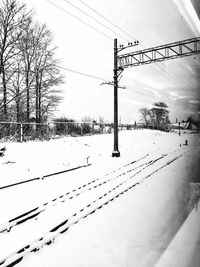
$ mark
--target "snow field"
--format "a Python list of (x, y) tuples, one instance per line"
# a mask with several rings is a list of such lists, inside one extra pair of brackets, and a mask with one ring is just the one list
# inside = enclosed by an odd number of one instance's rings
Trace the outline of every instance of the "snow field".
[[(62, 207), (48, 211), (48, 221), (47, 218), (47, 214), (37, 227), (34, 231), (35, 236), (42, 234), (42, 231), (46, 231), (55, 225), (59, 223), (60, 220), (66, 220), (60, 216), (62, 215), (69, 216), (69, 214), (76, 212), (79, 207), (85, 203), (86, 204), (97, 196), (97, 201), (95, 201), (95, 204), (98, 204), (98, 197), (104, 197), (104, 201), (107, 201), (102, 193), (110, 188), (111, 193), (119, 187), (126, 183), (127, 183), (127, 178), (124, 180), (123, 176), (131, 171), (131, 169), (127, 170), (127, 171), (123, 169), (123, 172), (115, 178), (121, 178), (116, 185), (116, 181), (112, 181), (115, 177), (100, 182), (99, 184), (98, 183), (92, 188), (97, 188), (98, 184), (101, 188), (94, 191), (96, 192), (90, 191), (90, 195), (86, 197), (83, 194), (83, 197), (79, 197), (79, 200), (72, 203), (70, 203), (70, 208), (67, 204), (67, 208), (62, 205)], [(16, 234), (12, 232), (11, 239), (9, 239), (8, 235), (1, 241), (4, 243), (4, 247), (5, 251), (13, 250), (13, 247), (9, 245), (17, 243), (12, 241), (14, 237), (15, 239)], [(22, 244), (23, 241), (25, 243), (24, 237), (27, 241), (34, 238), (29, 234), (34, 232), (32, 231), (33, 226), (30, 225), (30, 229), (28, 228), (23, 238), (18, 237), (18, 241), (19, 240), (17, 245)], [(146, 163), (141, 164), (137, 167), (137, 171), (128, 178), (128, 180), (131, 179), (138, 174), (147, 167), (144, 166), (152, 165), (151, 160)], [(136, 177), (136, 181), (134, 181), (134, 184), (138, 183), (141, 179), (141, 177)], [(36, 215), (42, 209), (39, 209), (35, 211)], [(62, 210), (64, 210), (65, 212), (63, 215)], [(68, 198), (71, 199), (73, 195)], [(93, 210), (97, 209), (95, 206)], [(85, 184), (83, 187), (87, 186)], [(25, 232), (24, 227), (23, 230)], [(39, 228), (39, 232), (37, 232), (38, 230)], [(68, 212), (65, 211), (66, 209)], [(37, 222), (38, 225), (38, 219)], [(8, 244), (8, 246), (5, 245)], [(107, 193), (106, 196), (107, 198)], [(65, 200), (60, 200), (63, 201)], [(5, 227), (6, 229), (6, 224)]]
[[(136, 186), (134, 190), (129, 190), (111, 202), (102, 209), (98, 210), (90, 216), (69, 228), (66, 234), (58, 236), (54, 243), (49, 246), (46, 246), (35, 254), (30, 254), (25, 257), (19, 266), (63, 266), (67, 263), (70, 266), (152, 266), (159, 258), (184, 220), (183, 215), (179, 213), (182, 212), (185, 199), (184, 195), (177, 197), (177, 190), (185, 190), (185, 183), (172, 174), (170, 178), (166, 173), (166, 169), (163, 168), (160, 173), (156, 173), (152, 178), (144, 181), (140, 186)], [(174, 171), (179, 166), (180, 162), (175, 161)], [(182, 164), (185, 159), (181, 158)], [(170, 166), (165, 167), (169, 170)]]
[[(79, 139), (78, 144), (87, 148), (87, 154), (92, 162), (92, 166), (61, 175), (56, 179), (52, 177), (47, 179), (18, 186), (9, 190), (2, 191), (4, 196), (8, 201), (8, 207), (13, 194), (17, 196), (22, 195), (21, 200), (18, 202), (16, 197), (17, 206), (10, 202), (10, 207), (14, 206), (10, 212), (3, 212), (5, 220), (10, 219), (31, 208), (36, 207), (32, 204), (40, 205), (40, 210), (45, 201), (49, 202), (47, 206), (51, 206), (43, 212), (37, 217), (15, 227), (8, 233), (2, 233), (4, 245), (0, 245), (6, 256), (28, 244), (33, 244), (27, 249), (30, 251), (40, 247), (59, 236), (59, 233), (67, 229), (78, 220), (94, 211), (100, 209), (107, 203), (106, 207), (108, 207), (124, 196), (120, 192), (126, 191), (126, 195), (131, 190), (127, 190), (149, 175), (156, 176), (165, 169), (169, 169), (170, 161), (178, 157), (184, 153), (184, 161), (192, 147), (181, 146), (179, 145), (185, 141), (170, 134), (147, 131), (128, 131), (120, 133), (124, 146), (119, 149), (125, 155), (119, 159), (114, 159), (110, 157), (110, 147), (106, 143), (111, 136), (96, 136), (94, 139), (90, 137)], [(129, 172), (129, 168), (135, 165), (129, 165), (121, 169), (121, 175), (115, 179), (115, 172), (103, 180), (97, 180), (100, 175), (110, 171), (133, 161), (147, 154), (147, 151), (150, 155), (148, 157), (149, 161), (156, 157), (163, 156), (163, 157), (140, 173), (139, 170), (145, 167), (146, 159), (139, 163), (145, 163), (134, 172)], [(86, 184), (85, 189), (74, 191), (74, 196), (70, 201), (67, 197), (57, 199), (51, 203), (49, 201), (59, 197), (66, 192), (73, 191), (77, 186), (84, 185), (84, 181)], [(64, 163), (63, 154), (60, 162), (52, 162), (51, 168), (60, 166)], [(63, 220), (67, 222), (56, 230), (49, 233), (49, 230), (60, 224)], [(17, 254), (16, 260), (26, 254), (24, 250)], [(29, 241), (41, 239), (43, 237), (37, 245)], [(89, 190), (90, 184), (93, 179), (96, 181), (92, 185), (93, 189)], [(110, 179), (110, 181), (100, 186), (97, 184)], [(150, 261), (154, 258), (151, 251), (149, 255)], [(119, 259), (119, 263), (125, 261), (124, 256)], [(28, 254), (19, 265), (23, 264), (25, 258), (29, 258)], [(169, 161), (169, 166), (161, 167)], [(137, 171), (139, 172), (136, 176), (131, 178)], [(59, 238), (56, 238), (55, 243), (51, 245), (54, 246)], [(93, 214), (86, 219), (95, 217)], [(81, 154), (81, 160), (86, 156)], [(107, 209), (102, 209), (103, 215)], [(139, 251), (137, 259), (141, 258)], [(139, 144), (141, 136), (143, 142)], [(100, 199), (99, 198), (107, 192), (105, 196)], [(22, 152), (21, 159), (25, 156)], [(16, 254), (13, 254), (13, 259), (15, 259)], [(1, 266), (7, 266), (8, 262), (6, 263)], [(75, 151), (72, 148), (71, 155)], [(120, 193), (120, 197), (114, 197)], [(60, 204), (60, 200), (66, 201)], [(101, 143), (97, 140), (102, 138)], [(164, 157), (165, 152), (168, 156)], [(155, 255), (160, 254), (156, 251)], [(73, 154), (72, 158), (77, 156)], [(174, 176), (177, 170), (174, 170)], [(40, 266), (49, 266), (44, 264)], [(192, 143), (193, 139), (188, 142)], [(146, 184), (147, 180), (142, 183)], [(108, 256), (106, 252), (104, 256)], [(1, 255), (0, 259), (4, 259)], [(124, 179), (127, 182), (123, 183)], [(37, 201), (34, 197), (37, 196)], [(84, 207), (84, 211), (80, 212), (81, 211)], [(87, 208), (88, 203), (90, 204)], [(114, 199), (114, 201), (109, 200)]]

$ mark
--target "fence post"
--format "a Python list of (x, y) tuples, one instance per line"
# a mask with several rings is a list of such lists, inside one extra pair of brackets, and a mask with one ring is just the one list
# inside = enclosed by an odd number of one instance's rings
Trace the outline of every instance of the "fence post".
[(77, 128), (78, 128), (80, 124), (81, 134), (82, 137), (83, 133), (83, 124), (81, 123), (78, 125), (77, 123)]
[(67, 121), (66, 126), (66, 134), (68, 137), (69, 133), (69, 125)]
[(47, 135), (47, 139), (50, 140), (50, 126), (48, 122), (47, 121), (46, 127), (47, 127), (46, 131)]
[(96, 124), (92, 123), (92, 134), (95, 134), (95, 125)]
[(67, 123), (64, 122), (64, 126), (63, 124), (64, 128), (64, 136), (68, 135), (67, 134)]
[(21, 122), (20, 127), (20, 142), (23, 142), (23, 124)]

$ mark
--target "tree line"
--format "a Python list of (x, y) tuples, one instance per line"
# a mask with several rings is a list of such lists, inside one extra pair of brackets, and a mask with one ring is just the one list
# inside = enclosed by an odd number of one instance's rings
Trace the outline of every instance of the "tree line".
[(56, 87), (62, 83), (64, 78), (61, 74), (58, 66), (59, 61), (55, 56), (56, 48), (53, 44), (53, 33), (47, 28), (46, 24), (42, 24), (34, 20), (33, 10), (28, 11), (25, 4), (21, 4), (16, 0), (3, 0), (0, 6), (0, 120), (6, 121), (29, 122), (33, 119), (38, 123), (44, 122), (52, 113), (62, 98), (61, 91)]
[(159, 129), (164, 127), (165, 126), (170, 123), (169, 116), (169, 112), (167, 104), (166, 104), (163, 102), (157, 102), (151, 105), (153, 106), (151, 109), (147, 108), (142, 108), (138, 111), (140, 112), (142, 121), (144, 122), (147, 127), (151, 126), (155, 126)]

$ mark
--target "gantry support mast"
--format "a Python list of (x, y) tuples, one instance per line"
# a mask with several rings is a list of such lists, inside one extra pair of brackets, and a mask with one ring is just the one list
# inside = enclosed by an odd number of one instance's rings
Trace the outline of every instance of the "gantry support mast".
[(120, 46), (118, 49), (117, 43), (117, 39), (114, 39), (114, 77), (113, 75), (114, 80), (113, 85), (114, 83), (114, 150), (112, 154), (113, 157), (119, 157), (120, 155), (118, 144), (118, 78), (119, 76), (125, 68), (134, 67), (142, 65), (160, 62), (167, 60), (173, 59), (200, 54), (200, 36), (195, 38), (189, 39), (176, 42), (170, 43), (163, 45), (150, 48), (119, 55), (122, 50), (138, 44), (138, 41), (134, 42), (134, 44), (130, 43), (126, 47)]

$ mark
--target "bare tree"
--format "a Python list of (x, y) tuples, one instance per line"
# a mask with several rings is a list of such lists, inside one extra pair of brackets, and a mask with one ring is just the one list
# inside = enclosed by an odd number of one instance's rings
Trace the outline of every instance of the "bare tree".
[(3, 112), (5, 117), (7, 117), (7, 84), (8, 80), (6, 76), (11, 66), (13, 57), (20, 51), (16, 51), (16, 45), (20, 38), (21, 32), (21, 27), (26, 19), (26, 13), (25, 4), (19, 5), (16, 0), (4, 0), (0, 8), (0, 74), (3, 91)]
[(37, 23), (33, 21), (33, 11), (27, 12), (25, 4), (19, 5), (17, 0), (4, 0), (0, 8), (0, 82), (2, 85), (2, 91), (0, 90), (2, 97), (0, 109), (3, 110), (4, 119), (8, 118), (8, 108), (12, 107), (9, 111), (11, 115), (19, 121), (29, 121), (31, 116), (35, 114), (36, 122), (41, 123), (45, 118), (51, 114), (62, 98), (58, 87), (63, 81), (63, 77), (58, 66), (59, 62), (55, 57), (56, 47), (53, 46), (53, 35), (46, 25)]
[(35, 88), (35, 106), (36, 122), (41, 123), (44, 117), (44, 114), (48, 115), (48, 112), (60, 102), (61, 98), (60, 93), (61, 91), (54, 88), (63, 82), (63, 77), (60, 73), (60, 69), (58, 67), (59, 60), (55, 59), (55, 55), (56, 47), (52, 47), (53, 36), (50, 30), (48, 30), (45, 24), (41, 25), (37, 24), (35, 28), (35, 35), (37, 42), (35, 45), (34, 70), (34, 74), (35, 82), (34, 80)]
[(31, 97), (31, 88), (33, 84), (34, 80), (34, 75), (33, 71), (35, 58), (35, 51), (38, 44), (38, 42), (36, 39), (35, 32), (35, 28), (34, 30), (35, 25), (33, 22), (32, 17), (32, 13), (31, 13), (24, 24), (22, 29), (22, 37), (19, 43), (18, 47), (21, 53), (21, 55), (23, 63), (24, 79), (26, 92), (26, 120), (28, 123), (30, 119), (31, 109), (30, 105)]
[(20, 122), (24, 120), (25, 106), (24, 106), (26, 101), (25, 96), (25, 91), (24, 74), (22, 70), (22, 63), (21, 58), (19, 55), (15, 58), (14, 67), (13, 65), (14, 70), (10, 79), (9, 86), (10, 86), (9, 90), (9, 94), (10, 94), (13, 100), (13, 112), (12, 110), (13, 115), (17, 121), (18, 122)]
[(150, 126), (149, 125), (153, 126), (157, 126), (158, 129), (165, 127), (170, 121), (169, 120), (169, 113), (168, 106), (163, 102), (157, 102), (153, 104), (153, 108), (149, 109), (145, 108), (142, 108), (138, 111), (140, 112), (142, 116), (142, 120), (145, 122), (146, 126)]
[(147, 127), (151, 121), (151, 110), (146, 108), (142, 108), (138, 111), (141, 113), (142, 121), (144, 121)]

